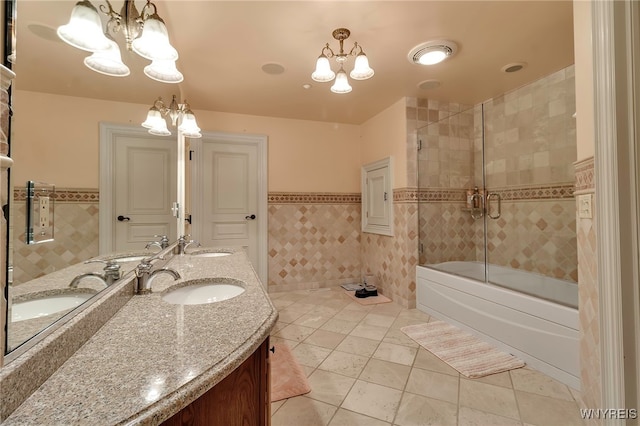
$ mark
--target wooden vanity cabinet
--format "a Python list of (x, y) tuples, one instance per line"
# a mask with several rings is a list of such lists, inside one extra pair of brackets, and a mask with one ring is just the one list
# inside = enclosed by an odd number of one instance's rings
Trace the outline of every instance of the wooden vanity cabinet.
[(207, 426), (253, 426), (261, 426), (270, 425), (270, 381), (269, 338), (267, 338), (252, 355), (224, 379), (211, 389), (162, 424), (168, 426), (198, 425)]

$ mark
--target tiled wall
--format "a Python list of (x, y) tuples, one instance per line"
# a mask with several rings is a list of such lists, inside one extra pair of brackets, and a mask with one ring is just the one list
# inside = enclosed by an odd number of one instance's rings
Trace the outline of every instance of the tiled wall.
[(293, 193), (269, 193), (268, 242), (268, 268), (269, 280), (268, 287), (270, 292), (325, 287), (354, 282), (362, 282), (360, 233), (361, 225), (361, 194)]
[(56, 188), (56, 193), (54, 199), (55, 206), (54, 227), (54, 241), (31, 245), (25, 244), (26, 222), (26, 193), (24, 189), (14, 189), (13, 210), (12, 214), (13, 244), (12, 256), (13, 274), (13, 285), (17, 285), (51, 272), (61, 269), (69, 265), (84, 261), (99, 254), (99, 193), (97, 189), (82, 189)]
[[(596, 225), (597, 217), (591, 218), (579, 218), (577, 228), (577, 237), (579, 285), (580, 354), (580, 363), (582, 386), (582, 399), (587, 407), (599, 407), (601, 400), (601, 385), (602, 381), (600, 363), (599, 297), (597, 274)], [(575, 163), (576, 189), (576, 195), (592, 195), (592, 212), (595, 212), (595, 176), (594, 159), (592, 157)], [(576, 212), (578, 207), (576, 202)]]
[[(574, 177), (573, 166), (576, 156), (575, 121), (572, 117), (575, 110), (575, 98), (573, 66), (469, 109), (464, 106), (449, 108), (453, 113), (442, 112), (440, 120), (418, 131), (423, 146), (418, 159), (420, 194), (420, 241), (424, 247), (419, 262), (432, 264), (450, 260), (484, 260), (484, 220), (473, 220), (465, 203), (465, 192), (475, 186), (482, 188), (484, 182), (488, 192), (499, 194), (501, 201), (500, 218), (486, 220), (487, 254), (489, 263), (521, 269), (571, 281), (577, 283), (577, 259), (575, 210), (573, 198)], [(497, 216), (497, 202), (493, 201), (492, 215)], [(485, 181), (482, 175), (483, 160), (485, 164)]]

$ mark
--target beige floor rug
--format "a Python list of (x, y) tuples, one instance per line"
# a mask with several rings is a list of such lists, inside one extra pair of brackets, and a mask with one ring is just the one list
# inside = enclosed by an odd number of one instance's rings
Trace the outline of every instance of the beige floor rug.
[(523, 367), (525, 363), (512, 355), (501, 351), (493, 346), (454, 326), (439, 320), (435, 320), (430, 323), (406, 326), (401, 329), (405, 334), (465, 376), (469, 378), (477, 378), (509, 370)]
[(355, 291), (345, 291), (346, 294), (353, 300), (363, 305), (372, 305), (391, 302), (392, 300), (383, 295), (379, 293), (378, 296), (372, 296), (364, 298), (359, 298), (355, 297)]
[(275, 350), (270, 356), (271, 366), (271, 402), (277, 401), (308, 393), (311, 389), (305, 373), (293, 355), (289, 347), (283, 343), (274, 344)]

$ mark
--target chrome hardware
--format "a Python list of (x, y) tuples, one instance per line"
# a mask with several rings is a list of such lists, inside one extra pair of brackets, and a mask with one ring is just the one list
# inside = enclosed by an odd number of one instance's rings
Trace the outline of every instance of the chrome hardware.
[(130, 221), (130, 218), (122, 215), (118, 215), (120, 216), (117, 216), (117, 220), (122, 222), (126, 222)]
[[(487, 208), (487, 213), (488, 217), (492, 219), (496, 219), (500, 218), (501, 214), (501, 199), (500, 194), (493, 192), (495, 193), (489, 193), (486, 198)], [(496, 197), (498, 202), (497, 209), (497, 215), (494, 216), (490, 213), (492, 213), (491, 204), (491, 198)]]
[[(481, 193), (476, 192), (471, 195), (471, 202), (472, 206), (480, 206), (478, 207), (471, 207), (471, 217), (476, 220), (482, 218), (484, 215), (484, 198)], [(479, 215), (475, 214), (479, 211)]]
[(151, 247), (155, 246), (159, 248), (162, 250), (166, 249), (168, 247), (169, 243), (168, 237), (165, 235), (154, 235), (155, 238), (160, 238), (160, 241), (150, 242), (144, 247), (147, 249), (151, 248)]
[(180, 274), (173, 269), (165, 267), (157, 269), (152, 271), (151, 257), (150, 259), (145, 259), (135, 268), (136, 284), (135, 292), (140, 295), (151, 293), (151, 282), (159, 273), (167, 273), (173, 276), (174, 280), (177, 280), (181, 278)]
[(245, 216), (245, 219), (248, 220), (252, 220), (256, 219), (256, 215), (254, 214), (249, 215), (251, 216)]
[(193, 244), (197, 247), (200, 247), (201, 245), (198, 241), (192, 240), (187, 241), (187, 237), (190, 237), (190, 235), (184, 235), (186, 236), (181, 236), (178, 240), (177, 249), (177, 253), (180, 254), (186, 254), (186, 248)]
[(120, 265), (115, 262), (108, 260), (100, 260), (96, 259), (87, 261), (84, 263), (91, 263), (102, 262), (106, 264), (103, 270), (104, 274), (93, 272), (86, 273), (76, 276), (68, 286), (72, 288), (77, 288), (81, 280), (87, 277), (93, 277), (101, 280), (107, 287), (111, 285), (121, 277)]

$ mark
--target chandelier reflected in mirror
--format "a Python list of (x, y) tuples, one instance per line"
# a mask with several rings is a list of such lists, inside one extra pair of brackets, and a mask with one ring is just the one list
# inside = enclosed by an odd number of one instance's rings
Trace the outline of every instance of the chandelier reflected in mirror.
[(166, 121), (164, 117), (169, 116), (173, 126), (177, 125), (179, 118), (180, 122), (178, 129), (185, 137), (194, 138), (201, 138), (201, 130), (198, 126), (195, 117), (186, 100), (181, 104), (176, 101), (176, 97), (175, 94), (169, 106), (166, 106), (161, 97), (158, 98), (148, 112), (146, 120), (140, 125), (147, 128), (150, 134), (161, 136), (168, 136), (172, 133), (168, 130)]
[(178, 51), (170, 44), (166, 25), (157, 13), (155, 4), (148, 0), (139, 14), (133, 0), (125, 0), (120, 13), (116, 12), (109, 1), (105, 0), (108, 7), (100, 4), (100, 11), (109, 18), (104, 28), (98, 11), (89, 0), (80, 0), (73, 8), (69, 22), (57, 28), (57, 34), (66, 44), (93, 53), (83, 61), (86, 66), (94, 71), (110, 76), (123, 77), (130, 74), (129, 68), (122, 62), (120, 49), (113, 36), (119, 33), (124, 35), (126, 48), (151, 61), (144, 69), (145, 75), (155, 80), (166, 83), (178, 83), (183, 81), (183, 75), (178, 71), (175, 63), (178, 58)]
[[(368, 59), (360, 45), (356, 42), (351, 50), (346, 54), (344, 50), (344, 42), (350, 35), (350, 30), (343, 28), (339, 28), (333, 31), (332, 36), (339, 41), (339, 53), (335, 53), (330, 47), (328, 42), (322, 50), (317, 60), (315, 70), (311, 76), (314, 81), (321, 82), (335, 81), (330, 90), (335, 93), (348, 93), (352, 91), (347, 75), (344, 69), (344, 64), (350, 55), (355, 57), (354, 69), (349, 73), (350, 77), (356, 80), (365, 80), (370, 78), (374, 75), (374, 71), (369, 65)], [(331, 70), (329, 58), (335, 58), (340, 67), (337, 73)]]

